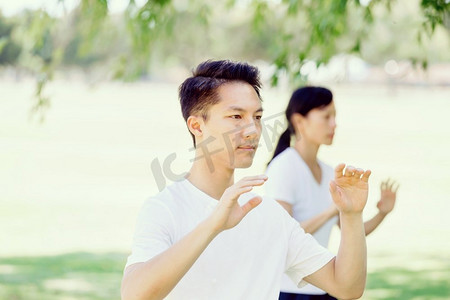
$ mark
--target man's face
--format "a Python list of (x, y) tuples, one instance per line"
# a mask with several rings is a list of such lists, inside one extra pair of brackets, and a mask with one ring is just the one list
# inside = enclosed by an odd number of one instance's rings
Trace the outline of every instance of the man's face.
[(260, 99), (251, 85), (241, 82), (232, 82), (221, 85), (218, 90), (219, 100), (217, 104), (211, 106), (208, 111), (208, 118), (202, 125), (202, 135), (197, 144), (197, 148), (209, 153), (215, 169), (219, 167), (232, 168), (246, 168), (251, 166), (258, 145), (261, 132), (261, 126), (262, 108)]

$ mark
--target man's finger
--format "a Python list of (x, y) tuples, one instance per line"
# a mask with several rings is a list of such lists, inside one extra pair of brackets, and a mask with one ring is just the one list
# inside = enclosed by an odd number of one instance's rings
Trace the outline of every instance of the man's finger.
[(355, 168), (351, 166), (347, 166), (345, 170), (344, 175), (346, 177), (352, 177), (355, 171)]
[(235, 185), (236, 188), (240, 188), (250, 186), (259, 186), (265, 183), (266, 180), (264, 179), (255, 179), (251, 180), (245, 181), (240, 181), (237, 183)]
[(245, 204), (241, 207), (244, 213), (244, 216), (254, 208), (259, 205), (262, 201), (262, 198), (259, 196), (257, 196), (251, 199)]
[(398, 189), (399, 189), (400, 185), (399, 183), (396, 183), (396, 186), (394, 190), (392, 191), (395, 193), (397, 193)]
[(247, 186), (243, 187), (234, 187), (234, 188), (229, 190), (222, 196), (225, 201), (237, 202), (239, 198), (242, 194), (250, 192), (253, 188), (253, 186)]
[(329, 184), (329, 190), (333, 200), (336, 203), (335, 201), (340, 201), (340, 196), (339, 191), (338, 191), (336, 182), (333, 179)]
[(246, 186), (244, 187), (237, 187), (231, 192), (233, 199), (236, 198), (236, 199), (240, 197), (239, 196), (252, 190), (253, 188), (253, 186)]
[(262, 180), (267, 180), (267, 175), (263, 174), (259, 174), (261, 175), (251, 176), (244, 177), (239, 181), (236, 183), (242, 182), (255, 180), (264, 179)]
[(366, 170), (362, 176), (362, 178), (361, 178), (364, 182), (368, 182), (369, 178), (371, 174), (371, 171), (370, 170)]
[(343, 170), (345, 166), (345, 163), (340, 163), (342, 164), (337, 165), (335, 169), (335, 178), (339, 178), (343, 177)]
[(364, 172), (364, 170), (360, 168), (357, 168), (354, 173), (353, 176), (354, 177), (358, 179), (360, 179), (361, 176)]

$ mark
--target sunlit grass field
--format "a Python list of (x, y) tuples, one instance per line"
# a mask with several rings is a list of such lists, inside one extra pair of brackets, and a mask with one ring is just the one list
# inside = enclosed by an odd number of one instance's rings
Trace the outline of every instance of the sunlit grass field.
[[(119, 299), (121, 273), (130, 248), (137, 212), (145, 199), (189, 169), (193, 155), (191, 138), (184, 124), (178, 103), (176, 83), (103, 83), (92, 87), (78, 82), (55, 81), (47, 90), (52, 102), (42, 125), (29, 115), (35, 85), (29, 81), (17, 82), (3, 78), (0, 86), (0, 299)], [(388, 177), (396, 179), (401, 185), (395, 210), (368, 239), (369, 274), (366, 292), (362, 299), (450, 299), (450, 220), (448, 216), (450, 196), (450, 88), (402, 86), (354, 85), (329, 85), (334, 93), (338, 116), (338, 126), (334, 144), (321, 150), (320, 159), (332, 165), (342, 162), (371, 169), (370, 196), (365, 212), (366, 219), (375, 214), (379, 182)], [(268, 128), (251, 168), (237, 171), (236, 178), (263, 172), (275, 143), (273, 131), (274, 124), (284, 122), (280, 115), (288, 101), (290, 90), (268, 88), (263, 90), (265, 123)], [(340, 236), (336, 229), (329, 248), (336, 251)]]

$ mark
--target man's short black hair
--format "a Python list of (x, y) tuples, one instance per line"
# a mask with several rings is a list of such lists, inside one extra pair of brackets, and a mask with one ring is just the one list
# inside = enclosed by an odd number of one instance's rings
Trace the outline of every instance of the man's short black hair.
[[(217, 89), (223, 84), (235, 81), (239, 81), (247, 83), (251, 85), (261, 100), (260, 92), (261, 84), (259, 76), (259, 70), (255, 67), (243, 62), (235, 62), (227, 60), (220, 60), (216, 61), (208, 60), (198, 65), (193, 72), (193, 76), (186, 79), (181, 85), (179, 89), (179, 97), (183, 116), (186, 121), (190, 115), (200, 114), (204, 120), (208, 120), (208, 110), (210, 106), (216, 104), (219, 100)], [(195, 147), (195, 137), (191, 133), (194, 143)]]

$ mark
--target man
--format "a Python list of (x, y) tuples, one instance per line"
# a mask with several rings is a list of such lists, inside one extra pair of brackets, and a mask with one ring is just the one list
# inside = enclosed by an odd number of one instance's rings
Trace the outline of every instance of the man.
[(180, 86), (180, 99), (183, 115), (196, 147), (196, 158), (186, 179), (175, 183), (147, 201), (142, 209), (138, 219), (132, 253), (128, 259), (122, 283), (122, 299), (194, 299), (277, 299), (281, 275), (285, 272), (301, 286), (309, 282), (340, 298), (359, 298), (364, 290), (366, 275), (366, 248), (362, 218), (362, 211), (367, 201), (369, 172), (340, 164), (335, 171), (335, 180), (330, 183), (330, 190), (341, 217), (341, 242), (339, 251), (336, 257), (322, 247), (309, 235), (272, 199), (264, 199), (250, 192), (254, 186), (261, 186), (268, 178), (264, 175), (246, 177), (234, 184), (234, 169), (251, 166), (261, 133), (261, 121), (262, 113), (259, 74), (257, 69), (244, 63), (236, 63), (228, 61), (208, 61), (199, 65), (192, 75)]

